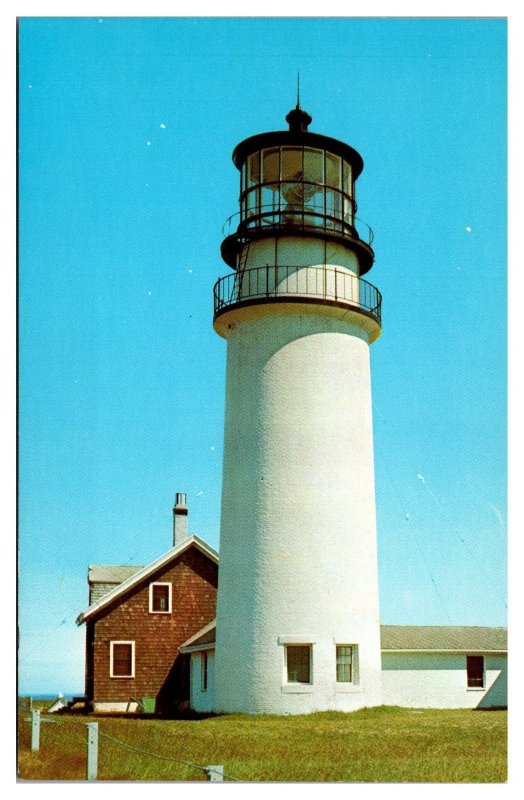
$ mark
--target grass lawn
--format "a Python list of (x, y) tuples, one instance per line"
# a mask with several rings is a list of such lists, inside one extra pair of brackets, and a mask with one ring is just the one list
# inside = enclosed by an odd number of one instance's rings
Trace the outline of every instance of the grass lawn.
[[(41, 724), (40, 751), (31, 753), (29, 712), (20, 713), (19, 721), (19, 776), (26, 780), (85, 780), (86, 721), (99, 721), (98, 780), (195, 781), (207, 779), (203, 771), (169, 760), (177, 759), (201, 766), (222, 764), (225, 773), (243, 781), (400, 782), (504, 782), (507, 778), (507, 711), (427, 710), (381, 707), (351, 713), (327, 712), (301, 716), (224, 716), (192, 721), (130, 718), (126, 719), (77, 714), (41, 716), (57, 722)], [(163, 757), (141, 753), (132, 748), (145, 750)]]

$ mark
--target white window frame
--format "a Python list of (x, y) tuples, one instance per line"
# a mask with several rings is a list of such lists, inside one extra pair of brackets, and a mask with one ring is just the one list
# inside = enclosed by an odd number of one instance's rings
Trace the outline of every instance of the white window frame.
[[(281, 692), (293, 694), (312, 693), (314, 689), (314, 649), (315, 643), (314, 638), (306, 635), (282, 635), (277, 638), (277, 644), (283, 646), (282, 661), (282, 677)], [(310, 683), (289, 683), (287, 679), (287, 645), (297, 645), (308, 646), (310, 649)]]
[[(296, 642), (292, 643), (287, 643), (284, 649), (285, 657), (284, 655), (285, 677), (285, 684), (295, 686), (299, 685), (306, 686), (311, 686), (313, 683), (313, 645), (309, 642)], [(291, 647), (307, 647), (309, 650), (309, 681), (289, 681), (288, 666), (288, 649)]]
[[(172, 584), (169, 582), (162, 582), (152, 582), (149, 586), (149, 613), (156, 614), (172, 614)], [(154, 587), (158, 586), (168, 586), (168, 610), (157, 610), (153, 609), (153, 603)]]
[[(358, 644), (345, 641), (339, 641), (334, 638), (334, 668), (335, 672), (334, 689), (334, 693), (357, 693), (362, 691), (360, 679), (360, 649)], [(340, 681), (337, 680), (336, 663), (336, 651), (337, 647), (352, 647), (352, 653), (353, 665), (352, 674), (352, 682)]]
[[(340, 686), (354, 686), (359, 684), (359, 675), (358, 652), (358, 645), (353, 643), (339, 642), (335, 642), (335, 677), (336, 683)], [(337, 666), (337, 649), (340, 647), (351, 648), (352, 668), (352, 677), (350, 681), (343, 681), (338, 679)]]
[[(110, 640), (110, 678), (119, 679), (129, 679), (135, 677), (135, 640)], [(114, 645), (123, 645), (131, 645), (131, 675), (114, 675)]]

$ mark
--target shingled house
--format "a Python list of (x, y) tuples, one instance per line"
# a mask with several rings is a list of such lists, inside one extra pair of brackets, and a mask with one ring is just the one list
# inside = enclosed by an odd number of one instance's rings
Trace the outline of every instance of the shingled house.
[(144, 710), (171, 713), (185, 709), (189, 704), (189, 657), (179, 652), (180, 646), (215, 616), (218, 569), (218, 554), (198, 536), (188, 534), (186, 496), (178, 493), (174, 511), (174, 533), (173, 548), (145, 567), (131, 566), (90, 566), (88, 570), (89, 606), (77, 619), (77, 624), (86, 624), (86, 678), (85, 693), (89, 707), (98, 712), (111, 712)]

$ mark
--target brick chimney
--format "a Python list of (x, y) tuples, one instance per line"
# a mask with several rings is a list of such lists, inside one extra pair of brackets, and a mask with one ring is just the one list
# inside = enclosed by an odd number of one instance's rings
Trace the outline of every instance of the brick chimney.
[(175, 504), (173, 510), (173, 546), (177, 546), (187, 539), (189, 535), (188, 530), (188, 518), (187, 497), (185, 493), (176, 493)]

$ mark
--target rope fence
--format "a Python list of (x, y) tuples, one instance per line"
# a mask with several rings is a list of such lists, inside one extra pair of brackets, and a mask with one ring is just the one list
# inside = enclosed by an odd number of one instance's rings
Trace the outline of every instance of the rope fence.
[(126, 750), (135, 752), (149, 757), (183, 765), (205, 773), (209, 781), (223, 781), (242, 782), (242, 780), (224, 772), (223, 765), (199, 765), (183, 759), (179, 759), (145, 749), (121, 740), (99, 729), (99, 722), (81, 722), (53, 719), (41, 716), (41, 711), (36, 709), (31, 711), (31, 717), (26, 717), (24, 721), (31, 722), (31, 753), (40, 751), (40, 732), (41, 722), (57, 724), (61, 727), (66, 725), (85, 726), (86, 730), (86, 780), (91, 781), (98, 779), (98, 769), (99, 737), (106, 739)]
[(223, 772), (223, 766), (208, 765), (204, 767), (182, 759), (176, 759), (172, 757), (156, 753), (131, 745), (104, 732), (99, 731), (99, 735), (112, 741), (127, 749), (146, 755), (157, 758), (182, 764), (198, 770), (204, 771), (209, 774), (211, 772), (229, 780), (237, 782), (241, 782), (240, 780)]

